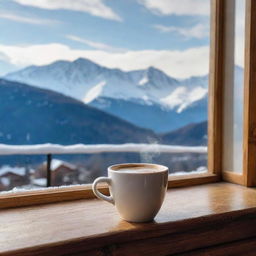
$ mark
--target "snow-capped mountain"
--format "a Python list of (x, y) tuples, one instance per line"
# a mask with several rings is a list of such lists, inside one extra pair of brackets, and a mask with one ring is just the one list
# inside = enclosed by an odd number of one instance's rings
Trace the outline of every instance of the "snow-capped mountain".
[(88, 104), (100, 97), (137, 102), (148, 105), (157, 104), (163, 108), (175, 110), (177, 112), (181, 112), (195, 102), (205, 97), (207, 93), (207, 76), (203, 77), (193, 77), (189, 79), (180, 80), (170, 77), (163, 72), (153, 67), (149, 67), (148, 69), (125, 72), (119, 69), (110, 69), (99, 65), (87, 59), (80, 58), (72, 62), (66, 61), (58, 61), (48, 65), (42, 66), (30, 66), (17, 72), (7, 74), (4, 78), (9, 80), (21, 82), (62, 93), (84, 102)]
[[(169, 132), (194, 122), (201, 122), (207, 120), (207, 115), (208, 75), (199, 77), (192, 77), (185, 79), (176, 79), (153, 67), (150, 67), (144, 70), (138, 70), (126, 72), (119, 69), (112, 69), (101, 66), (87, 59), (80, 58), (72, 62), (68, 61), (58, 61), (48, 65), (42, 66), (30, 66), (19, 71), (7, 74), (4, 78), (10, 80), (28, 84), (45, 89), (49, 89), (74, 98), (87, 104), (114, 115), (138, 126), (151, 129), (157, 132)], [(234, 76), (236, 88), (240, 88), (234, 96), (239, 103), (242, 99), (243, 69), (236, 66)]]

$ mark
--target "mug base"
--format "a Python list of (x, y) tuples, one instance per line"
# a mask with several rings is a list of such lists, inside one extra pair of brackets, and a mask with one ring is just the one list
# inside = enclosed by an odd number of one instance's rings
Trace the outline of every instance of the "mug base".
[(149, 223), (154, 221), (154, 217), (149, 219), (143, 220), (134, 220), (126, 219), (122, 217), (120, 217), (121, 219), (127, 222), (134, 223)]

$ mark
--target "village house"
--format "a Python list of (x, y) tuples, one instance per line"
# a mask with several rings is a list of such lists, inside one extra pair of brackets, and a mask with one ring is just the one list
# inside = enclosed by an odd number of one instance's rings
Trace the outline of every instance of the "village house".
[[(51, 185), (54, 186), (67, 185), (72, 184), (76, 184), (78, 180), (79, 172), (76, 166), (65, 161), (64, 161), (57, 159), (52, 159), (50, 168), (51, 170)], [(34, 175), (34, 185), (36, 185), (42, 187), (46, 186), (47, 172), (47, 162), (44, 162), (43, 164), (39, 166)]]
[(8, 190), (14, 187), (18, 187), (29, 183), (30, 182), (29, 173), (29, 169), (24, 167), (14, 167), (7, 165), (5, 165), (0, 168), (0, 185), (2, 190)]

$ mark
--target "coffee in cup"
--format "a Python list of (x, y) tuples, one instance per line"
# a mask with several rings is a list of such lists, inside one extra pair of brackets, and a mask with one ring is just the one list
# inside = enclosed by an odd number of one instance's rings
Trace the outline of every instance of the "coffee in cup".
[[(138, 163), (130, 163), (126, 164), (121, 164), (113, 165), (108, 168), (108, 177), (100, 177), (95, 180), (92, 187), (94, 193), (97, 197), (110, 203), (114, 204), (122, 219), (132, 222), (147, 222), (153, 220), (160, 209), (163, 202), (168, 182), (168, 167), (162, 165)], [(104, 182), (108, 183), (110, 191), (110, 196), (104, 195), (97, 190), (97, 183)]]

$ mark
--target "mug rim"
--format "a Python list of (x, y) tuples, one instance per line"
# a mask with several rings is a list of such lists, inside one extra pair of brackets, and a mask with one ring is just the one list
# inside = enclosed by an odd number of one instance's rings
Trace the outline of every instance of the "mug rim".
[[(156, 169), (158, 171), (154, 172), (150, 172), (148, 173), (142, 172), (141, 174), (147, 175), (148, 174), (153, 174), (162, 173), (167, 171), (168, 173), (169, 169), (167, 166), (166, 166), (158, 164), (148, 163), (123, 163), (121, 164), (115, 164), (108, 167), (108, 171), (111, 172), (116, 173), (131, 174), (133, 173), (122, 172), (122, 168), (136, 167), (140, 167), (145, 166), (146, 168), (148, 167), (152, 168), (152, 167)], [(140, 173), (136, 173), (136, 174), (140, 174)]]

